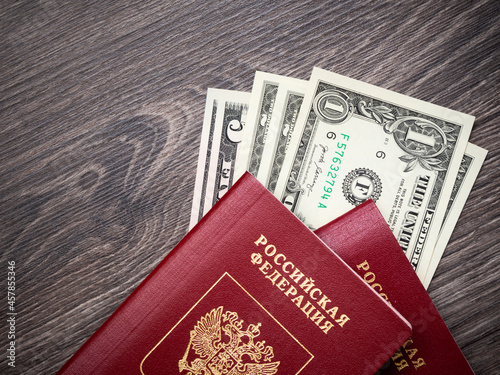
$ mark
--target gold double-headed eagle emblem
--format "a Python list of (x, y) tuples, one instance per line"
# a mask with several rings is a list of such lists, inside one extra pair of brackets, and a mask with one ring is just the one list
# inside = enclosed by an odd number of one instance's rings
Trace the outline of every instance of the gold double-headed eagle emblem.
[[(213, 309), (199, 320), (190, 334), (190, 341), (183, 357), (179, 362), (179, 372), (185, 375), (276, 375), (280, 362), (271, 362), (274, 356), (273, 347), (265, 345), (265, 341), (254, 341), (260, 334), (261, 323), (249, 324), (244, 331), (243, 326), (243, 320), (239, 320), (237, 312), (224, 311), (223, 305)], [(188, 358), (193, 358), (189, 364)]]

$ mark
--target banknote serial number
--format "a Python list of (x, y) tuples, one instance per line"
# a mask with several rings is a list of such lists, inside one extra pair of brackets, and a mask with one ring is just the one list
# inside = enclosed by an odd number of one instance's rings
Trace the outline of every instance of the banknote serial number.
[[(340, 168), (344, 154), (347, 148), (347, 143), (349, 140), (349, 135), (341, 133), (341, 139), (337, 142), (335, 151), (334, 152), (334, 156), (331, 160), (331, 162), (323, 188), (322, 194), (318, 203), (318, 208), (326, 208), (337, 179), (337, 173)], [(331, 137), (329, 132), (329, 134), (327, 137), (331, 139), (335, 139), (334, 132)]]

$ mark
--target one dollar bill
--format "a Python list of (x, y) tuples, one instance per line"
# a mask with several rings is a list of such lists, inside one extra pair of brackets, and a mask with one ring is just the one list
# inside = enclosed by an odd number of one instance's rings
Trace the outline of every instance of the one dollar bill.
[(437, 106), (320, 69), (315, 67), (311, 76), (297, 122), (274, 193), (284, 204), (312, 229), (316, 229), (368, 199), (373, 199), (384, 216), (421, 280), (425, 277), (432, 255), (474, 120), (471, 116)]
[(248, 112), (248, 120), (245, 128), (243, 140), (240, 146), (241, 151), (238, 155), (235, 173), (237, 178), (241, 176), (245, 171), (248, 171), (257, 178), (261, 175), (269, 170), (270, 157), (267, 155), (269, 148), (274, 149), (277, 136), (277, 119), (282, 115), (284, 102), (283, 94), (287, 89), (300, 85), (303, 81), (298, 79), (265, 72), (257, 71), (254, 78)]
[(287, 82), (287, 84), (280, 85), (273, 114), (271, 120), (270, 128), (268, 134), (268, 139), (264, 146), (262, 154), (262, 162), (256, 178), (272, 193), (274, 193), (278, 179), (282, 169), (285, 156), (289, 148), (289, 144), (294, 131), (307, 86), (307, 81), (295, 79), (295, 80)]
[(245, 92), (208, 88), (207, 95), (196, 177), (190, 224), (191, 229), (226, 192), (232, 185), (235, 179), (235, 161), (240, 150), (239, 146), (243, 138), (243, 133), (246, 122), (250, 94)]
[(433, 251), (432, 259), (430, 263), (423, 283), (425, 288), (427, 289), (432, 279), (456, 225), (481, 168), (487, 154), (487, 150), (470, 143), (469, 143), (463, 156), (461, 164), (453, 189), (452, 194), (449, 200), (444, 220), (438, 238), (436, 245)]

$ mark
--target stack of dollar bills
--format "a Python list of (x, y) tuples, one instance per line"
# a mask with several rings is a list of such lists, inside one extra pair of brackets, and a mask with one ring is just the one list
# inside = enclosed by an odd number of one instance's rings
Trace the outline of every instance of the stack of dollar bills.
[(315, 67), (309, 81), (256, 71), (251, 93), (209, 88), (207, 94), (190, 226), (194, 226), (247, 169), (288, 208), (309, 227), (314, 230), (345, 213), (368, 199), (374, 200), (425, 287), (429, 285), (486, 155), (487, 151), (468, 142), (474, 117), (384, 89)]

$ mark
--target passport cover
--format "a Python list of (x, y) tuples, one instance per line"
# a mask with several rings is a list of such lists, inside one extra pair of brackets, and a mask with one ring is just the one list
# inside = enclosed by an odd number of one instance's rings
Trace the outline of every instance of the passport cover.
[(383, 366), (381, 374), (455, 374), (473, 374), (473, 372), (426, 291), (373, 200), (369, 200), (314, 232), (376, 291), (404, 316), (408, 319), (413, 328), (412, 336), (392, 357), (390, 361)]
[(250, 174), (246, 173), (184, 238), (60, 370), (58, 374), (180, 374), (185, 375), (204, 374), (267, 374), (373, 374), (410, 336), (411, 328), (407, 321), (306, 227)]

